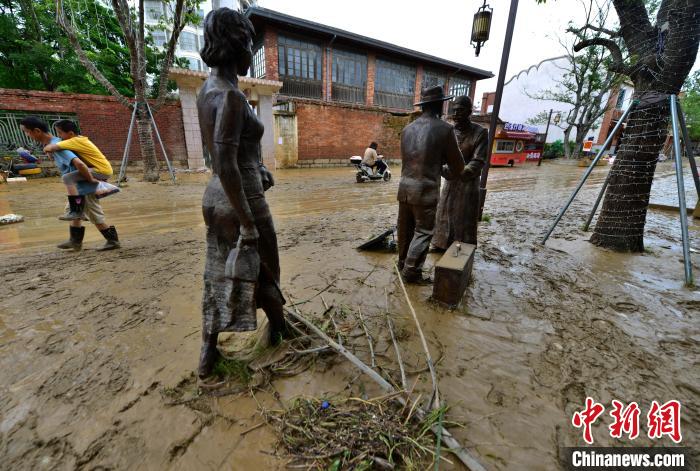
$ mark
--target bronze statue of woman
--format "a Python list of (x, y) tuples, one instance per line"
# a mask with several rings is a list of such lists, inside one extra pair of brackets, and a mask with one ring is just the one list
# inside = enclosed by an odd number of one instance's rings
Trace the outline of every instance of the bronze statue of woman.
[(272, 176), (262, 163), (260, 142), (264, 129), (238, 86), (238, 76), (246, 74), (251, 64), (254, 29), (250, 21), (238, 12), (224, 7), (210, 12), (204, 20), (204, 46), (200, 53), (202, 58), (212, 71), (199, 92), (197, 104), (203, 142), (211, 157), (213, 174), (204, 193), (202, 208), (207, 230), (207, 246), (202, 313), (203, 317), (202, 345), (199, 366), (199, 377), (209, 376), (218, 358), (217, 339), (219, 332), (237, 332), (254, 330), (257, 326), (254, 309), (261, 307), (269, 319), (271, 342), (277, 341), (286, 329), (283, 311), (284, 299), (279, 288), (280, 274), (278, 247), (273, 221), (263, 192), (273, 185)]

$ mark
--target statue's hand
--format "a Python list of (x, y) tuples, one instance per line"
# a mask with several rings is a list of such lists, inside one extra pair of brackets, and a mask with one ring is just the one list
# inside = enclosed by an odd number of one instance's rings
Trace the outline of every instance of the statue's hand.
[(447, 180), (451, 180), (452, 179), (452, 175), (449, 169), (449, 166), (447, 165), (443, 165), (441, 171), (441, 176)]
[(256, 245), (259, 237), (258, 231), (254, 224), (249, 227), (245, 226), (241, 226), (240, 231), (240, 238), (239, 243), (245, 245)]
[(265, 165), (261, 164), (260, 167), (260, 172), (264, 191), (266, 191), (274, 185), (274, 180), (273, 176), (269, 170), (267, 169)]
[(466, 166), (463, 171), (461, 176), (461, 180), (464, 181), (468, 181), (473, 178), (477, 176), (477, 174), (471, 167), (467, 166)]

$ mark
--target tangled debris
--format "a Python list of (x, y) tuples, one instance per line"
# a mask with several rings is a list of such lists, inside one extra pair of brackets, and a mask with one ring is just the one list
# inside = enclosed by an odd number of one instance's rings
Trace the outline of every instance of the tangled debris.
[[(275, 429), (286, 452), (291, 458), (286, 466), (310, 469), (393, 469), (398, 466), (402, 469), (426, 469), (436, 458), (435, 443), (430, 431), (443, 411), (437, 411), (421, 420), (416, 418), (414, 408), (404, 407), (391, 399), (399, 393), (395, 393), (373, 399), (365, 400), (353, 397), (324, 400), (316, 398), (297, 398), (286, 411), (264, 411), (264, 416), (269, 425)], [(452, 462), (444, 457), (439, 457), (447, 462)]]

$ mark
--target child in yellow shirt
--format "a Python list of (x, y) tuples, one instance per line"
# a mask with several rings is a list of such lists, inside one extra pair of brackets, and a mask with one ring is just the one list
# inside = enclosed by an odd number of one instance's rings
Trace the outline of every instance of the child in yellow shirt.
[(96, 184), (100, 181), (107, 181), (113, 173), (111, 165), (105, 156), (89, 138), (78, 134), (77, 124), (69, 120), (62, 120), (55, 123), (57, 134), (62, 140), (44, 147), (44, 152), (48, 153), (63, 150), (70, 150), (80, 158), (88, 167), (87, 171), (83, 168), (64, 174), (62, 178), (67, 190), (70, 208), (69, 212), (58, 218), (62, 220), (75, 220), (83, 218), (84, 204), (84, 198), (80, 198), (76, 186), (78, 182), (83, 181)]

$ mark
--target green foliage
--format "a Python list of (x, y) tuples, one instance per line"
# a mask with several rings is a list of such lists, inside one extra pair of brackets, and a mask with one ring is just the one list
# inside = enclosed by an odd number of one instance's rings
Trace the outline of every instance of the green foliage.
[(546, 143), (544, 148), (543, 155), (543, 159), (549, 159), (558, 158), (564, 156), (564, 145), (562, 140), (558, 140), (551, 143)]
[(687, 77), (683, 90), (683, 95), (680, 100), (683, 111), (685, 115), (686, 124), (688, 128), (689, 136), (691, 140), (696, 141), (700, 140), (700, 69)]
[(236, 359), (220, 357), (214, 367), (213, 373), (221, 378), (229, 380), (233, 380), (245, 385), (251, 380), (252, 375), (250, 370), (245, 362)]
[[(97, 94), (107, 94), (106, 90), (84, 68), (61, 28), (55, 22), (55, 0), (0, 0), (0, 58), (0, 88), (11, 88)], [(105, 6), (98, 0), (64, 0), (64, 9), (76, 26), (82, 47), (88, 57), (121, 94), (134, 97), (133, 81), (130, 72), (130, 54), (119, 24), (113, 10)], [(154, 47), (150, 33), (146, 40), (147, 73), (151, 76), (157, 76), (159, 66), (165, 54), (162, 49)], [(198, 17), (190, 11), (187, 15), (188, 20), (197, 23)], [(179, 66), (187, 66), (187, 60), (175, 60)]]

